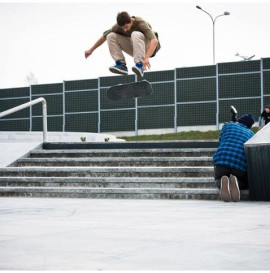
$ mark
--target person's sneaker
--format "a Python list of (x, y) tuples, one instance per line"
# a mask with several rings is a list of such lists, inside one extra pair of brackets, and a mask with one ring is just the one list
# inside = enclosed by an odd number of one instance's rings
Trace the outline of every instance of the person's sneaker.
[(114, 73), (118, 74), (122, 74), (124, 75), (128, 74), (128, 69), (126, 65), (127, 64), (125, 64), (120, 61), (116, 61), (116, 65), (109, 67), (109, 70)]
[(232, 120), (234, 123), (237, 119), (238, 115), (238, 113), (235, 107), (234, 106), (230, 106), (232, 115)]
[(231, 195), (230, 191), (229, 178), (227, 176), (223, 176), (221, 179), (221, 186), (220, 197), (224, 202), (228, 202), (231, 201)]
[(143, 64), (142, 62), (138, 62), (137, 64), (136, 62), (136, 65), (132, 67), (132, 71), (138, 76), (141, 77), (143, 77), (144, 73), (143, 68)]
[(237, 176), (231, 175), (230, 174), (229, 182), (230, 186), (231, 196), (232, 201), (237, 202), (240, 200), (240, 192), (237, 178), (235, 177)]

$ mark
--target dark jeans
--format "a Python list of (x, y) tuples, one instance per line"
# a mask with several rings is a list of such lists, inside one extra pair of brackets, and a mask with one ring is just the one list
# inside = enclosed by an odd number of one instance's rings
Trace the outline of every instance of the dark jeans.
[(220, 190), (221, 180), (222, 176), (226, 176), (229, 177), (230, 175), (231, 174), (237, 177), (239, 188), (240, 190), (247, 189), (248, 189), (248, 183), (247, 176), (247, 172), (245, 172), (232, 168), (228, 166), (222, 165), (216, 165), (214, 166), (215, 180), (216, 185)]

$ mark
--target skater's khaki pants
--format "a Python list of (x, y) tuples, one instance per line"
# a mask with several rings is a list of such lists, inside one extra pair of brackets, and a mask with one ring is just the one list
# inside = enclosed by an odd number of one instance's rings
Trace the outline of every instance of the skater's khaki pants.
[(107, 35), (107, 41), (109, 48), (110, 53), (112, 57), (115, 61), (119, 60), (124, 63), (126, 64), (125, 58), (123, 54), (123, 51), (134, 58), (135, 63), (143, 61), (145, 56), (146, 49), (150, 41), (146, 39), (145, 35), (142, 33), (138, 31), (133, 31), (130, 37), (118, 34), (113, 32)]

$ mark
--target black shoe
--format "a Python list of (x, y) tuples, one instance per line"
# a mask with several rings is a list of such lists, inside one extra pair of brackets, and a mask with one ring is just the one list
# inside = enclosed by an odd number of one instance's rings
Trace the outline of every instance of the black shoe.
[(234, 106), (230, 106), (232, 115), (232, 121), (235, 122), (236, 122), (238, 117), (238, 113), (235, 107)]

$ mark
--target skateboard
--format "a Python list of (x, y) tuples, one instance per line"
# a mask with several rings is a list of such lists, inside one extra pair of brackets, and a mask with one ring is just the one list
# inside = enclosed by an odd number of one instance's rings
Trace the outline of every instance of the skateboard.
[(146, 80), (142, 80), (142, 81), (124, 84), (121, 84), (110, 87), (107, 92), (107, 95), (109, 99), (114, 100), (131, 99), (150, 95), (152, 92), (152, 87), (150, 83)]

